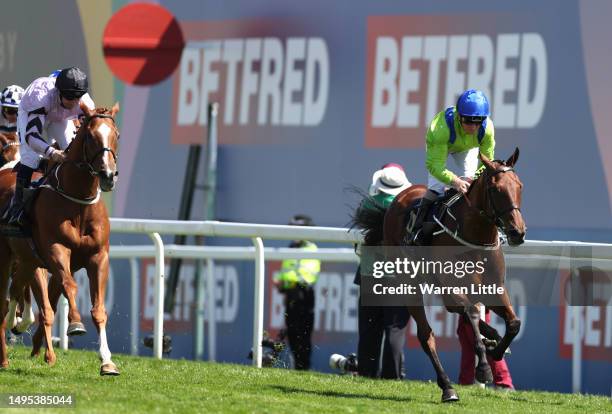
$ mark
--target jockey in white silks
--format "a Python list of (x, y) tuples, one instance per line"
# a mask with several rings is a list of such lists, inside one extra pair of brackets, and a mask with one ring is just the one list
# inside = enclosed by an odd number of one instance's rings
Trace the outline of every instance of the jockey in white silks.
[[(20, 152), (21, 160), (17, 173), (16, 189), (10, 206), (2, 217), (10, 224), (23, 225), (23, 190), (28, 187), (33, 173), (38, 167), (42, 159), (46, 158), (56, 162), (63, 162), (65, 158), (64, 151), (75, 136), (76, 128), (72, 121), (82, 114), (80, 107), (81, 102), (91, 109), (95, 109), (95, 105), (88, 93), (88, 82), (87, 77), (81, 69), (74, 67), (61, 70), (57, 76), (44, 77), (34, 80), (26, 89), (18, 109), (17, 128), (20, 139)], [(50, 145), (54, 142), (58, 144), (59, 150)], [(42, 136), (45, 131), (46, 137)]]

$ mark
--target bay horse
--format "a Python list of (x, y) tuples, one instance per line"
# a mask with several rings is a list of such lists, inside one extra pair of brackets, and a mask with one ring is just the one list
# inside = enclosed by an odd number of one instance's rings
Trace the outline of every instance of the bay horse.
[[(518, 147), (506, 161), (490, 160), (480, 153), (479, 157), (485, 168), (478, 178), (473, 180), (466, 194), (457, 198), (457, 202), (451, 207), (452, 213), (446, 214), (438, 222), (439, 231), (435, 232), (431, 240), (432, 249), (448, 246), (465, 246), (475, 251), (482, 250), (487, 252), (488, 263), (486, 273), (475, 275), (474, 284), (494, 284), (503, 286), (505, 278), (505, 262), (499, 241), (498, 228), (503, 230), (507, 236), (509, 245), (514, 246), (523, 244), (526, 232), (526, 226), (520, 211), (522, 184), (514, 169), (520, 153)], [(479, 311), (470, 295), (450, 293), (441, 296), (449, 312), (458, 313), (470, 323), (474, 331), (476, 356), (478, 360), (476, 368), (476, 379), (482, 383), (492, 382), (492, 372), (486, 358), (487, 353), (496, 360), (501, 360), (508, 346), (520, 330), (520, 322), (515, 313), (505, 288), (502, 294), (491, 295), (495, 305), (488, 307), (504, 319), (506, 328), (503, 338), (493, 327), (480, 320)], [(413, 185), (397, 195), (389, 209), (358, 209), (353, 217), (352, 224), (363, 229), (366, 245), (403, 246), (407, 238), (406, 224), (409, 212), (428, 189), (423, 185)], [(429, 358), (436, 372), (438, 386), (442, 389), (442, 402), (451, 402), (459, 399), (448, 376), (443, 368), (436, 350), (435, 338), (426, 316), (422, 303), (417, 306), (407, 306), (417, 326), (417, 336), (422, 348)], [(481, 333), (491, 341), (482, 342)], [(370, 204), (376, 206), (375, 200), (370, 200)]]
[[(43, 281), (37, 275), (36, 268), (45, 268), (53, 275), (49, 287), (60, 286), (60, 291), (69, 301), (69, 323), (82, 325), (76, 302), (77, 286), (72, 273), (85, 267), (89, 280), (92, 305), (91, 314), (99, 336), (100, 375), (118, 375), (119, 371), (112, 361), (106, 335), (107, 316), (104, 303), (109, 267), (109, 243), (110, 225), (106, 205), (99, 200), (101, 191), (113, 191), (118, 174), (116, 154), (119, 136), (114, 117), (119, 110), (118, 103), (112, 109), (100, 108), (92, 110), (81, 104), (85, 118), (74, 139), (66, 150), (66, 161), (56, 165), (39, 188), (27, 217), (31, 225), (31, 240), (0, 235), (0, 297), (5, 297), (8, 283), (8, 267), (15, 258), (19, 263), (18, 270), (12, 279), (11, 293), (23, 291), (22, 287), (30, 282), (41, 311), (41, 323), (38, 330), (44, 332), (47, 347), (44, 360), (51, 365), (55, 363), (56, 357), (52, 346), (51, 333), (54, 311), (48, 296), (46, 276)], [(15, 182), (15, 174), (0, 175), (0, 203), (9, 203)], [(0, 337), (0, 367), (9, 366), (3, 328)], [(5, 326), (6, 310), (3, 306), (0, 316)], [(40, 343), (33, 346), (32, 355), (38, 355)]]

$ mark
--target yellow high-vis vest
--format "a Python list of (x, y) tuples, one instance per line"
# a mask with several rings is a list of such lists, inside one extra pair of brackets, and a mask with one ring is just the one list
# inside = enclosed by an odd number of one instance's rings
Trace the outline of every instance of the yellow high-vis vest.
[[(274, 280), (279, 284), (282, 289), (292, 289), (299, 285), (307, 286), (311, 286), (315, 284), (318, 278), (321, 264), (320, 260), (314, 259), (289, 259), (282, 262), (280, 272), (275, 275)], [(305, 245), (301, 247), (306, 250), (314, 251), (318, 250), (316, 244), (309, 242), (305, 242)]]

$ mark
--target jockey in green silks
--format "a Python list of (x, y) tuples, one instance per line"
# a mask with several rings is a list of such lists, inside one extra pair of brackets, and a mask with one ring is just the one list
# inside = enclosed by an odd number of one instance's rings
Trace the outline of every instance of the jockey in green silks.
[[(418, 208), (415, 220), (408, 225), (409, 239), (415, 242), (431, 205), (440, 195), (444, 194), (445, 188), (449, 186), (464, 194), (468, 191), (470, 184), (465, 178), (474, 178), (483, 167), (478, 168), (479, 161), (478, 156), (479, 152), (490, 159), (494, 159), (494, 150), (495, 144), (493, 123), (490, 118), (489, 101), (481, 90), (470, 89), (462, 93), (458, 100), (456, 105), (438, 113), (431, 122), (426, 132), (426, 165), (428, 172), (428, 189)], [(453, 159), (459, 175), (448, 169), (447, 162), (449, 158)]]

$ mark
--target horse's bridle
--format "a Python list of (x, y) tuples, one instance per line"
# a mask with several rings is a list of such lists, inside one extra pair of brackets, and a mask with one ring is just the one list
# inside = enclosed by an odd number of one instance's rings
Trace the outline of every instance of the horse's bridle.
[(12, 141), (4, 144), (0, 149), (0, 167), (8, 162), (4, 155), (5, 150), (11, 147), (12, 146), (18, 146), (21, 144), (20, 143), (16, 141)]
[(499, 209), (494, 200), (494, 194), (495, 190), (493, 186), (488, 184), (488, 178), (492, 177), (498, 174), (510, 172), (514, 172), (514, 168), (506, 166), (504, 166), (491, 173), (486, 172), (483, 179), (487, 179), (486, 185), (487, 203), (487, 207), (490, 207), (493, 213), (489, 214), (485, 209), (479, 209), (480, 215), (485, 217), (493, 224), (502, 230), (504, 227), (502, 217), (515, 210), (520, 211), (520, 207), (513, 203), (510, 206), (502, 210)]
[[(92, 164), (99, 156), (103, 156), (105, 152), (110, 152), (114, 159), (115, 163), (117, 162), (117, 157), (115, 153), (111, 148), (105, 147), (101, 148), (91, 159), (88, 159), (86, 150), (85, 139), (92, 137), (87, 130), (82, 147), (83, 149), (83, 158), (84, 162), (79, 162), (75, 163), (78, 168), (83, 168), (87, 170), (92, 176), (99, 176), (102, 171), (95, 171)], [(103, 118), (110, 119), (115, 123), (113, 116), (106, 114), (95, 114), (91, 116), (86, 118), (82, 127), (86, 128), (87, 124), (94, 118)], [(118, 176), (119, 172), (116, 170), (113, 176)]]

